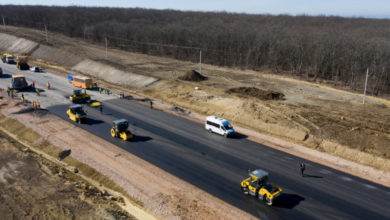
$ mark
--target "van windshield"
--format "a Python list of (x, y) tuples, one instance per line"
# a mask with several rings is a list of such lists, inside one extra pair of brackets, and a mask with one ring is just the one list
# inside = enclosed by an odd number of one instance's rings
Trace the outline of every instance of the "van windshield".
[(229, 130), (233, 128), (229, 123), (225, 124), (222, 126), (227, 130)]

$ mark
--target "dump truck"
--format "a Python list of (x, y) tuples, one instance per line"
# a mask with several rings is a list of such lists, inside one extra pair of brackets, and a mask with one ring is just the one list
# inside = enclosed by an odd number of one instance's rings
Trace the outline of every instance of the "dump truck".
[(19, 70), (29, 70), (29, 66), (27, 62), (28, 62), (28, 56), (26, 55), (19, 55), (21, 56), (16, 56), (16, 65)]
[(87, 115), (84, 111), (81, 105), (77, 104), (78, 105), (74, 105), (70, 106), (66, 113), (67, 113), (69, 119), (78, 123), (80, 123), (80, 124), (85, 122)]
[(11, 81), (9, 89), (22, 90), (27, 90), (32, 88), (32, 86), (28, 84), (26, 80), (24, 75), (13, 75)]
[(269, 173), (268, 172), (261, 169), (256, 169), (256, 170), (249, 172), (249, 178), (244, 179), (241, 183), (241, 189), (243, 193), (243, 194), (257, 197), (260, 201), (265, 201), (267, 205), (273, 205), (275, 199), (281, 195), (282, 189), (277, 186), (273, 184), (269, 184), (268, 181), (268, 177)]
[(87, 102), (87, 101), (91, 99), (91, 96), (85, 92), (81, 91), (83, 90), (79, 88), (76, 88), (73, 90), (73, 94), (69, 96), (70, 101), (74, 102), (75, 103)]
[(111, 136), (114, 137), (118, 137), (126, 141), (132, 138), (133, 137), (132, 133), (128, 130), (129, 124), (128, 120), (124, 119), (121, 119), (113, 121), (113, 125), (110, 131)]
[(13, 64), (15, 63), (14, 58), (15, 57), (11, 54), (7, 53), (3, 53), (1, 58), (3, 62), (4, 63)]

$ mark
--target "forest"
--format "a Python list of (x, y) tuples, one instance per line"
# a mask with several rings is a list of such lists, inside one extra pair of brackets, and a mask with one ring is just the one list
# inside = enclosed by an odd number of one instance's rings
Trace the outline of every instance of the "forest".
[(378, 96), (390, 96), (390, 19), (349, 18), (324, 16), (257, 15), (221, 12), (205, 12), (145, 9), (139, 8), (105, 8), (77, 7), (22, 6), (4, 5), (0, 7), (0, 13), (6, 25), (20, 26), (41, 29), (46, 28), (51, 31), (93, 42), (104, 44), (106, 37), (110, 46), (124, 50), (197, 62), (198, 62), (200, 50), (202, 54), (202, 62), (215, 65), (263, 71), (267, 70), (277, 74), (292, 75), (301, 79), (313, 81), (324, 80), (335, 85), (340, 85), (362, 93), (368, 68), (368, 94)]

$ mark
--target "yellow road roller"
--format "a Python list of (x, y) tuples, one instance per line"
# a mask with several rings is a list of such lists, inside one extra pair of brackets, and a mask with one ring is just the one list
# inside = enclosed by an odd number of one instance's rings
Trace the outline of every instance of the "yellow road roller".
[(241, 182), (241, 189), (244, 194), (247, 195), (255, 196), (256, 197), (260, 200), (265, 201), (267, 205), (273, 205), (275, 199), (281, 195), (282, 189), (275, 185), (267, 183), (268, 177), (268, 172), (260, 169), (256, 169), (256, 170), (249, 172), (249, 178), (245, 179)]
[(131, 132), (127, 130), (129, 126), (129, 124), (128, 120), (124, 119), (121, 119), (113, 121), (113, 125), (110, 131), (112, 137), (118, 137), (126, 141), (132, 138), (133, 136)]

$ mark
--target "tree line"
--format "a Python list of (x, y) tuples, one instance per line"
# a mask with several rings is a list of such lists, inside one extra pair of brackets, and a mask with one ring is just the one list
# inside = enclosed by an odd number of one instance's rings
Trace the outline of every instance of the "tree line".
[(390, 95), (390, 20), (384, 19), (349, 18), (322, 16), (255, 15), (220, 12), (201, 12), (166, 10), (156, 10), (136, 8), (105, 8), (26, 6), (2, 5), (0, 9), (0, 15), (4, 17), (7, 24), (11, 25), (35, 28), (46, 25), (50, 31), (55, 31), (71, 37), (83, 38), (87, 36), (88, 40), (103, 43), (108, 36), (110, 46), (126, 50), (160, 56), (171, 57), (182, 60), (196, 60), (201, 49), (203, 62), (216, 65), (257, 70), (269, 70), (281, 74), (292, 74), (306, 80), (327, 80), (339, 85), (347, 86), (353, 90), (361, 92), (364, 87), (367, 67), (369, 71), (368, 93), (377, 96)]

